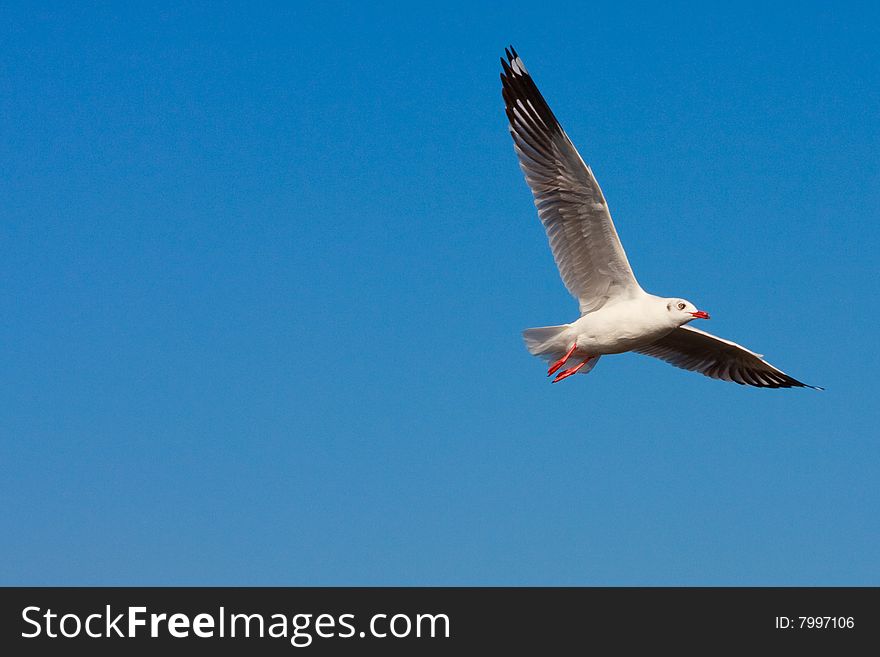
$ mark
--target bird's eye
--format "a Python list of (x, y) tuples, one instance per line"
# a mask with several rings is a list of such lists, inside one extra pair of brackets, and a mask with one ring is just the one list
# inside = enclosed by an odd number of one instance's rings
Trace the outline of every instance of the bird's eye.
[(677, 306), (679, 310), (684, 310), (686, 306), (686, 304), (682, 302), (678, 302)]

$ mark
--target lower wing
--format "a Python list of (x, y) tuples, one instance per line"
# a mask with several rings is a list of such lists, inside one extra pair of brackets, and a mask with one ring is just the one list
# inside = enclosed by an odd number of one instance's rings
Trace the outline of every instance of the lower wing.
[(709, 377), (757, 387), (779, 388), (806, 387), (821, 390), (821, 388), (803, 383), (786, 374), (762, 359), (761, 356), (735, 343), (688, 326), (683, 326), (676, 329), (666, 336), (644, 347), (633, 351), (661, 359), (677, 367), (697, 372)]

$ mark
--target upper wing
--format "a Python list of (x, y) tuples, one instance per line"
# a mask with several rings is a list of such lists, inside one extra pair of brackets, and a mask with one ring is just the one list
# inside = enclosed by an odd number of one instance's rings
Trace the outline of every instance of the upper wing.
[(555, 117), (512, 47), (506, 51), (508, 62), (502, 61), (503, 96), (515, 148), (527, 182), (533, 192), (538, 213), (547, 233), (556, 263), (566, 287), (579, 301), (582, 314), (598, 309), (610, 298), (635, 296), (641, 292), (616, 232), (604, 197), (596, 180)]
[(789, 376), (765, 361), (759, 355), (735, 343), (688, 326), (681, 326), (666, 336), (645, 347), (633, 350), (643, 354), (656, 357), (677, 367), (697, 372), (713, 378), (759, 387), (780, 388), (805, 387), (821, 389), (801, 382)]

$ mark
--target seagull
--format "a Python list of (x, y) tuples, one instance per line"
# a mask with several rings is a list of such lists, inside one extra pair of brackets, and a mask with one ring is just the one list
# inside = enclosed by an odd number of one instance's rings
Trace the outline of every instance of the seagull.
[(578, 300), (581, 316), (570, 324), (526, 329), (522, 334), (529, 352), (549, 362), (548, 376), (556, 375), (553, 384), (576, 374), (590, 373), (601, 356), (631, 351), (658, 358), (675, 366), (713, 378), (761, 388), (820, 388), (800, 382), (762, 359), (761, 355), (735, 343), (687, 325), (697, 319), (708, 320), (710, 315), (682, 297), (663, 298), (645, 292), (636, 280), (613, 223), (607, 203), (590, 167), (585, 163), (543, 97), (512, 46), (505, 50), (507, 59), (502, 58), (502, 93), (515, 150), (527, 183), (533, 193), (538, 214), (545, 229), (558, 270), (568, 291)]

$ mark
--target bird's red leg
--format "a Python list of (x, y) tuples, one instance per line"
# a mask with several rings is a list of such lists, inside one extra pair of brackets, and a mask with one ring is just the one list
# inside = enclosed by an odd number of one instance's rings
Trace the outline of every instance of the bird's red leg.
[(553, 375), (556, 371), (560, 369), (571, 356), (577, 347), (577, 343), (575, 342), (564, 356), (560, 359), (551, 365), (548, 371), (548, 376)]
[(563, 371), (558, 374), (555, 378), (552, 383), (558, 382), (570, 376), (575, 374), (591, 360), (595, 357), (591, 356), (585, 359), (579, 364), (576, 366)]

